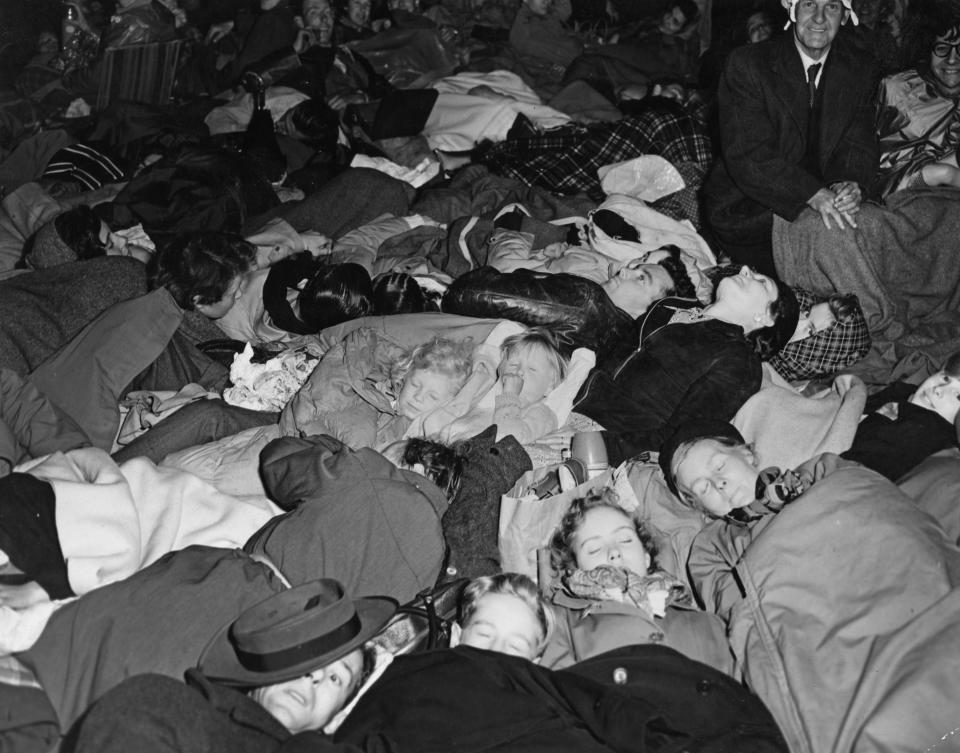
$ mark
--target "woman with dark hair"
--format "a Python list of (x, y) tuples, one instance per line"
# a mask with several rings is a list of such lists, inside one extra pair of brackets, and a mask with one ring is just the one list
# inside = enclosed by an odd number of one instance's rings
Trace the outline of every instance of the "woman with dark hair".
[(759, 390), (761, 382), (761, 362), (773, 357), (793, 336), (799, 317), (799, 307), (793, 291), (783, 283), (744, 267), (716, 283), (713, 303), (701, 308), (698, 302), (668, 297), (654, 303), (639, 324), (639, 347), (615, 368), (594, 371), (584, 385), (573, 408), (604, 425), (611, 462), (615, 463), (644, 451), (655, 451), (678, 424), (693, 418), (731, 419), (748, 398)]
[(941, 185), (960, 187), (960, 171), (957, 160), (957, 149), (960, 144), (960, 14), (948, 4), (930, 1), (911, 8), (908, 22), (904, 30), (904, 59), (916, 67), (887, 77), (882, 81), (878, 126), (881, 152), (880, 167), (883, 196), (912, 186)]
[(378, 275), (373, 281), (372, 300), (373, 312), (378, 315), (387, 315), (409, 313), (418, 313), (437, 309), (429, 304), (422, 288), (412, 276), (403, 272), (389, 272)]
[(359, 264), (345, 263), (322, 265), (304, 287), (298, 298), (300, 318), (314, 333), (331, 326), (367, 315), (371, 311), (372, 283), (366, 269)]

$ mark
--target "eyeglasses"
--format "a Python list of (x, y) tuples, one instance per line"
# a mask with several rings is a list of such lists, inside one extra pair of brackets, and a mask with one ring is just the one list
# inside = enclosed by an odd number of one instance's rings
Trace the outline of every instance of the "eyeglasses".
[(945, 42), (938, 42), (933, 47), (933, 54), (938, 57), (942, 58), (946, 58), (949, 56), (951, 51), (960, 56), (960, 42), (953, 44)]

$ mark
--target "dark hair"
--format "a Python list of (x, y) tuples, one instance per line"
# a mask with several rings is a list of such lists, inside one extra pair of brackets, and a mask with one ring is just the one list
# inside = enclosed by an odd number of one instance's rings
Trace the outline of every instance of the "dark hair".
[(221, 300), (235, 278), (249, 270), (255, 261), (256, 247), (237, 235), (219, 232), (201, 231), (181, 234), (157, 250), (150, 262), (148, 269), (148, 282), (150, 289), (166, 288), (180, 307), (186, 310), (193, 310), (197, 305), (212, 304)]
[(378, 275), (373, 281), (372, 288), (372, 311), (378, 315), (387, 315), (409, 313), (419, 313), (429, 310), (426, 297), (421, 287), (411, 275), (401, 272), (389, 272)]
[(960, 378), (960, 351), (957, 351), (949, 356), (942, 366), (942, 371), (949, 376), (955, 378)]
[(718, 419), (706, 418), (704, 419), (691, 419), (680, 424), (665, 440), (660, 446), (658, 461), (666, 483), (671, 492), (686, 503), (690, 501), (681, 496), (676, 483), (676, 466), (681, 462), (692, 445), (703, 440), (712, 440), (728, 447), (746, 446), (746, 442), (740, 432), (730, 423)]
[(304, 324), (315, 332), (340, 323), (365, 316), (371, 312), (372, 284), (369, 275), (363, 266), (353, 263), (322, 265), (303, 288), (298, 297), (300, 318)]
[(841, 324), (845, 324), (852, 320), (861, 310), (858, 298), (855, 294), (841, 294), (837, 293), (829, 296), (826, 301), (832, 314), (837, 322)]
[(799, 318), (799, 305), (796, 295), (790, 287), (775, 278), (771, 278), (776, 284), (779, 292), (777, 300), (770, 305), (769, 313), (774, 320), (773, 324), (753, 331), (746, 335), (747, 340), (751, 345), (754, 352), (762, 361), (767, 361), (779, 352), (789, 341), (796, 329)]
[(675, 245), (669, 244), (661, 248), (669, 252), (671, 256), (657, 263), (667, 271), (674, 283), (673, 290), (667, 293), (685, 298), (697, 298), (696, 289), (681, 258), (681, 249)]
[(448, 499), (452, 501), (460, 489), (465, 462), (464, 447), (460, 444), (449, 446), (436, 441), (423, 438), (410, 438), (407, 442), (402, 455), (402, 463), (409, 466), (419, 464), (423, 466), (425, 476), (436, 484)]
[(551, 565), (558, 576), (569, 574), (577, 568), (576, 558), (572, 549), (572, 540), (582, 524), (587, 512), (598, 507), (609, 507), (622, 513), (633, 523), (639, 539), (650, 558), (649, 573), (657, 569), (655, 559), (658, 552), (655, 542), (643, 523), (619, 505), (616, 492), (608, 488), (592, 491), (584, 497), (575, 499), (561, 520), (559, 527), (552, 536), (549, 547), (550, 551)]
[(912, 3), (905, 21), (902, 36), (902, 63), (908, 67), (914, 67), (922, 73), (928, 73), (930, 57), (935, 40), (953, 28), (960, 25), (960, 11), (948, 0), (927, 0)]
[(312, 98), (295, 105), (292, 109), (290, 115), (290, 123), (297, 131), (303, 142), (315, 148), (325, 151), (332, 151), (336, 146), (339, 136), (339, 119), (337, 113), (322, 100)]
[(76, 253), (78, 260), (85, 260), (106, 255), (106, 246), (100, 241), (101, 219), (89, 206), (81, 205), (60, 214), (53, 221), (56, 232), (63, 242)]

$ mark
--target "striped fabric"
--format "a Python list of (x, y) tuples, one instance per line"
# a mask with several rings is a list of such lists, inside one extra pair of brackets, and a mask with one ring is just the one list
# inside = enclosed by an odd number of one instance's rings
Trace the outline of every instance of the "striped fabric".
[(118, 182), (123, 179), (124, 173), (111, 158), (92, 147), (78, 142), (58, 150), (54, 155), (43, 174), (44, 178), (55, 178), (75, 181), (87, 190), (94, 190), (108, 183)]
[(96, 109), (101, 111), (113, 101), (122, 100), (158, 105), (166, 103), (170, 100), (175, 79), (183, 40), (123, 47), (107, 48), (101, 66), (101, 74)]

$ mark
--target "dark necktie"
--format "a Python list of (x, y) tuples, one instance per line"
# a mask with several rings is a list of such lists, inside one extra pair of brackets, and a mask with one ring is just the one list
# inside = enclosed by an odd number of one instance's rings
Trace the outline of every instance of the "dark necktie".
[(822, 65), (821, 63), (816, 63), (809, 66), (807, 70), (808, 86), (808, 106), (813, 109), (815, 96), (817, 88), (816, 81), (817, 75)]

